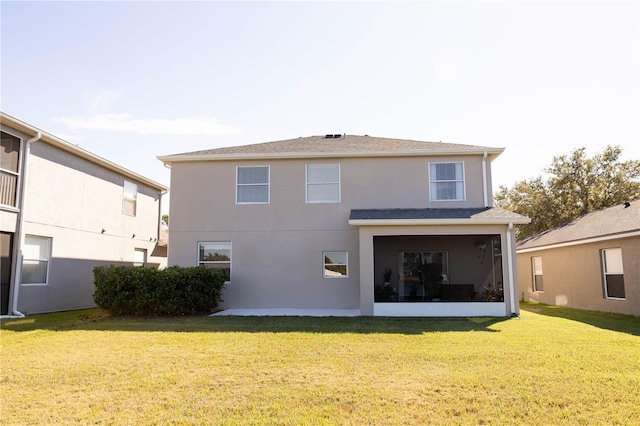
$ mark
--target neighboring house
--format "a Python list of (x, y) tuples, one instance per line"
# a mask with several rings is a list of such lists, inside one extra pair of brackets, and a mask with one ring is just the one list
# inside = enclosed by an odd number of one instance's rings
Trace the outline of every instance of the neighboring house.
[(0, 176), (0, 221), (2, 262), (0, 268), (2, 278), (1, 306), (3, 315), (15, 315), (76, 309), (95, 306), (92, 295), (94, 291), (92, 267), (102, 264), (145, 264), (166, 265), (166, 249), (159, 240), (161, 196), (167, 188), (6, 114), (0, 112), (0, 129), (2, 133)]
[(202, 265), (224, 269), (230, 276), (223, 295), (225, 308), (290, 308), (359, 309), (361, 315), (416, 316), (464, 316), (475, 315), (508, 316), (518, 313), (514, 225), (529, 222), (528, 218), (492, 206), (491, 163), (504, 149), (475, 146), (346, 135), (327, 135), (157, 157), (171, 168), (171, 215), (169, 263), (185, 266)]
[(631, 202), (590, 213), (563, 225), (531, 236), (518, 243), (517, 248), (518, 270), (522, 300), (582, 309), (621, 313), (640, 316), (640, 199)]

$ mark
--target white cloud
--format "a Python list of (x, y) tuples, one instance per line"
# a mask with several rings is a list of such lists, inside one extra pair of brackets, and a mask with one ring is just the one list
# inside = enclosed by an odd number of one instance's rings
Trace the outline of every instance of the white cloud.
[(55, 121), (65, 124), (75, 130), (84, 129), (114, 131), (151, 135), (187, 135), (191, 136), (198, 135), (212, 136), (234, 134), (240, 133), (239, 129), (219, 123), (217, 118), (203, 115), (199, 116), (171, 119), (153, 119), (135, 118), (128, 114), (96, 114), (88, 116), (77, 116), (73, 117), (67, 116), (56, 118)]
[(89, 111), (94, 112), (103, 111), (109, 108), (117, 102), (122, 95), (122, 92), (118, 91), (108, 90), (103, 90), (91, 97), (89, 101)]

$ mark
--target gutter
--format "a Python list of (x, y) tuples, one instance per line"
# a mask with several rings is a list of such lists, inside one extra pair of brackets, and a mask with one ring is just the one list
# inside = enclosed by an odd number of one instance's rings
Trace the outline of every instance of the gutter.
[(414, 157), (437, 156), (462, 155), (471, 155), (486, 154), (490, 153), (496, 156), (503, 152), (504, 148), (498, 148), (492, 151), (482, 150), (465, 150), (455, 149), (434, 151), (414, 150), (380, 151), (324, 152), (285, 152), (251, 153), (211, 154), (180, 154), (161, 156), (155, 157), (164, 163), (185, 162), (212, 161), (247, 160), (282, 159), (335, 158), (356, 158), (379, 157)]
[(452, 225), (500, 225), (527, 224), (531, 222), (529, 218), (516, 219), (496, 218), (473, 219), (467, 218), (459, 219), (350, 219), (348, 222), (349, 225), (358, 226), (424, 226), (431, 225), (435, 226)]
[(485, 208), (489, 207), (488, 202), (488, 191), (487, 182), (486, 163), (488, 152), (484, 151), (482, 162), (482, 178), (483, 186), (484, 206)]
[(26, 141), (23, 157), (23, 163), (22, 172), (23, 176), (21, 185), (20, 210), (18, 221), (18, 245), (13, 267), (14, 267), (13, 292), (11, 313), (16, 317), (23, 318), (25, 315), (17, 310), (18, 306), (18, 300), (21, 278), (23, 258), (22, 252), (25, 240), (25, 231), (24, 227), (25, 217), (25, 210), (27, 194), (28, 168), (31, 144), (41, 139), (42, 133), (38, 130), (35, 136)]

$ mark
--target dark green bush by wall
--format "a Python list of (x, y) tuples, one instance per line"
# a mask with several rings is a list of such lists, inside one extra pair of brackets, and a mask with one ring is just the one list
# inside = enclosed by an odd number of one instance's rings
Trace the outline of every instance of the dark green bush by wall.
[(98, 266), (93, 269), (95, 286), (94, 299), (97, 305), (115, 315), (156, 316), (172, 316), (211, 313), (218, 306), (226, 277), (222, 271), (200, 267), (183, 268), (175, 266), (160, 270), (153, 268), (118, 266)]

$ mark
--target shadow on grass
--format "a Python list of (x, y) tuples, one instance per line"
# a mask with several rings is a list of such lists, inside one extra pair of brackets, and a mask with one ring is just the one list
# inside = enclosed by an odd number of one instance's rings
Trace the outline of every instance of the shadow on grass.
[(558, 317), (591, 325), (599, 328), (626, 333), (640, 337), (640, 317), (636, 317), (628, 315), (595, 311), (589, 311), (535, 303), (521, 302), (520, 306), (522, 310), (526, 310), (538, 314), (553, 317)]
[(492, 326), (509, 319), (484, 317), (464, 318), (405, 318), (361, 317), (286, 317), (266, 316), (262, 317), (204, 316), (196, 316), (172, 318), (144, 318), (112, 317), (100, 309), (85, 310), (33, 315), (18, 319), (3, 319), (0, 326), (4, 330), (19, 332), (38, 330), (51, 330), (56, 331), (79, 330), (150, 332), (232, 332), (255, 333), (286, 333), (293, 332), (316, 333), (393, 334), (415, 335), (424, 333), (477, 331), (484, 332), (498, 332)]

